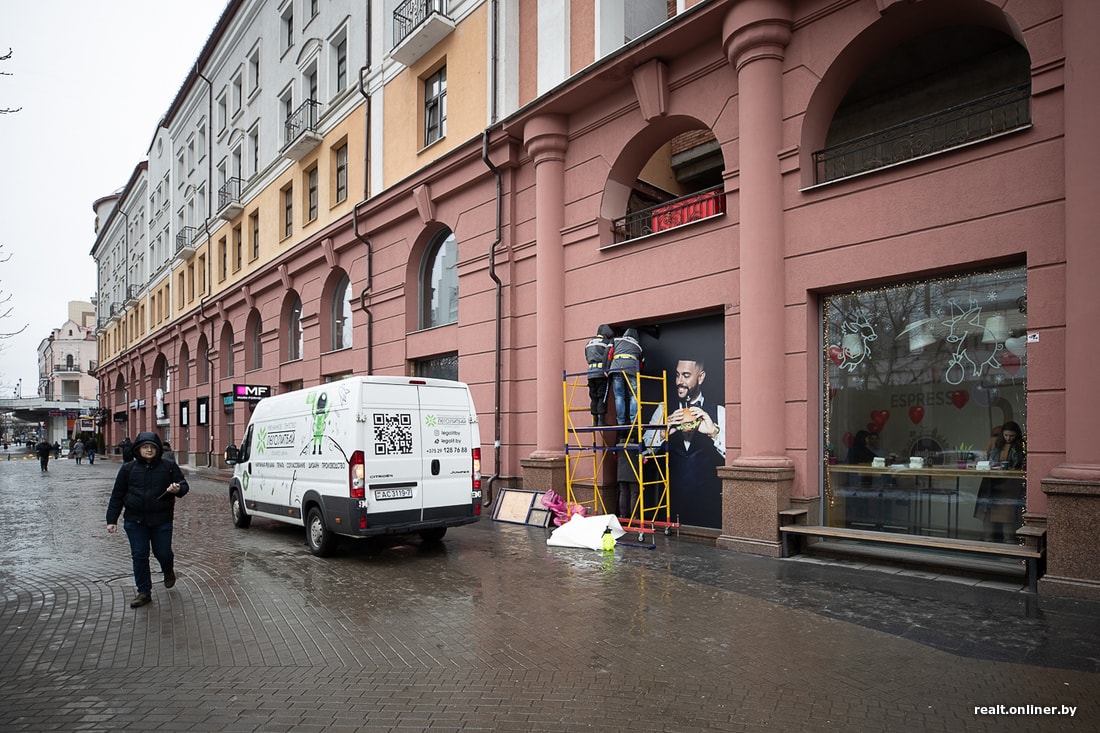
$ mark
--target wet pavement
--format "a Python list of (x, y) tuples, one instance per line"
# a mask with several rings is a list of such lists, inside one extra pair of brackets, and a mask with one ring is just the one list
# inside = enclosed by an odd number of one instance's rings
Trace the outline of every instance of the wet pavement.
[(231, 523), (221, 475), (189, 469), (192, 492), (176, 506), (177, 585), (166, 591), (154, 561), (154, 603), (130, 610), (134, 590), (125, 536), (106, 534), (103, 516), (117, 464), (55, 461), (44, 475), (34, 460), (0, 460), (0, 731), (748, 731), (1100, 731), (1100, 604), (1052, 599), (1023, 592), (1021, 582), (965, 578), (868, 566), (864, 561), (776, 560), (720, 551), (677, 536), (655, 538), (656, 548), (620, 547), (612, 554), (546, 546), (547, 529), (491, 521), (452, 529), (441, 543), (345, 544), (339, 556), (320, 560), (309, 553), (301, 530), (259, 520), (243, 531)]

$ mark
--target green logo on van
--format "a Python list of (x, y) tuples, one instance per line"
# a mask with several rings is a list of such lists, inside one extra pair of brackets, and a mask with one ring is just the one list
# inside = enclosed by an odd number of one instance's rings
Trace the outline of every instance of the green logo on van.
[(426, 426), (431, 427), (436, 427), (438, 422), (437, 417), (432, 414), (426, 414), (425, 417), (425, 422)]

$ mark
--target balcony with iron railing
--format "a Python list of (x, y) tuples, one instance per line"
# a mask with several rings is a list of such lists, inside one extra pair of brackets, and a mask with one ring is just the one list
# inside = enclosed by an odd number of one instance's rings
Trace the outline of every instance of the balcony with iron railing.
[(1030, 85), (1025, 84), (989, 95), (834, 145), (814, 153), (815, 183), (823, 183), (848, 177), (970, 144), (1028, 127), (1030, 123)]
[(185, 226), (176, 234), (176, 258), (179, 260), (185, 259), (193, 255), (197, 247), (197, 241), (201, 232), (199, 228), (192, 226)]
[(126, 305), (130, 305), (137, 301), (140, 295), (141, 287), (137, 285), (127, 285), (127, 292)]
[(410, 66), (441, 41), (455, 29), (455, 22), (445, 14), (445, 0), (406, 0), (397, 6), (393, 14), (393, 46), (390, 57), (406, 66)]
[(726, 213), (726, 199), (724, 193), (724, 186), (722, 184), (699, 191), (644, 209), (630, 213), (623, 217), (612, 221), (612, 230), (615, 244), (722, 215)]
[(244, 208), (241, 198), (241, 193), (243, 182), (239, 177), (231, 177), (218, 189), (218, 217), (223, 220), (230, 221), (240, 215)]
[(320, 144), (323, 138), (317, 131), (317, 126), (319, 114), (319, 104), (316, 100), (310, 99), (304, 102), (293, 112), (288, 116), (284, 123), (284, 146), (281, 153), (284, 157), (298, 163), (310, 152)]

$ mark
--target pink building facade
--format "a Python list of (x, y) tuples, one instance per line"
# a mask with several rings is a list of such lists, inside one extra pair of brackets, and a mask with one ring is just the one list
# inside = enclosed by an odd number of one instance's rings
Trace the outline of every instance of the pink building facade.
[[(1090, 382), (1100, 351), (1093, 333), (1100, 314), (1096, 143), (1089, 124), (1100, 116), (1099, 8), (1087, 0), (741, 1), (703, 3), (570, 78), (441, 160), (357, 205), (353, 215), (288, 250), (233, 293), (212, 299), (100, 370), (101, 391), (120, 420), (109, 440), (147, 428), (166, 429), (177, 452), (193, 463), (213, 462), (244, 431), (249, 403), (233, 400), (234, 384), (286, 390), (349, 374), (410, 374), (453, 356), (479, 407), (490, 486), (565, 490), (563, 375), (584, 371), (583, 347), (601, 323), (638, 329), (646, 355), (643, 373), (668, 373), (669, 395), (684, 361), (706, 364), (702, 393), (718, 431), (691, 439), (716, 444), (708, 479), (672, 490), (672, 508), (684, 531), (732, 550), (779, 556), (779, 511), (805, 507), (809, 523), (986, 541), (981, 462), (999, 463), (985, 444), (993, 428), (1016, 422), (1027, 445), (1018, 498), (1008, 499), (1008, 542), (1020, 525), (1046, 530), (1047, 564), (1040, 592), (1100, 596), (1100, 449), (1088, 428), (1100, 408), (1100, 393)], [(886, 468), (920, 457), (931, 468), (959, 466), (945, 484), (843, 470), (861, 432), (878, 435)], [(454, 245), (453, 318), (432, 318), (443, 294), (430, 291), (432, 262), (448, 241)], [(170, 404), (135, 408), (133, 397), (159, 391)]]

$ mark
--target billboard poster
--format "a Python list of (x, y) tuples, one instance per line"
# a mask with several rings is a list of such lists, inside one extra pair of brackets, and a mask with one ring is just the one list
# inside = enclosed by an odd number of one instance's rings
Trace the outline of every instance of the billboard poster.
[[(668, 430), (648, 430), (644, 440), (651, 449), (667, 451), (669, 462), (670, 517), (685, 525), (720, 529), (722, 525), (722, 486), (716, 468), (725, 464), (726, 440), (724, 365), (725, 351), (723, 318), (720, 314), (638, 327), (644, 352), (642, 374), (665, 375), (667, 414), (663, 403), (649, 408), (650, 414), (641, 414), (642, 422), (649, 424), (668, 424)], [(660, 396), (643, 392), (643, 402), (661, 401)], [(651, 389), (658, 388), (660, 381), (646, 380)]]

